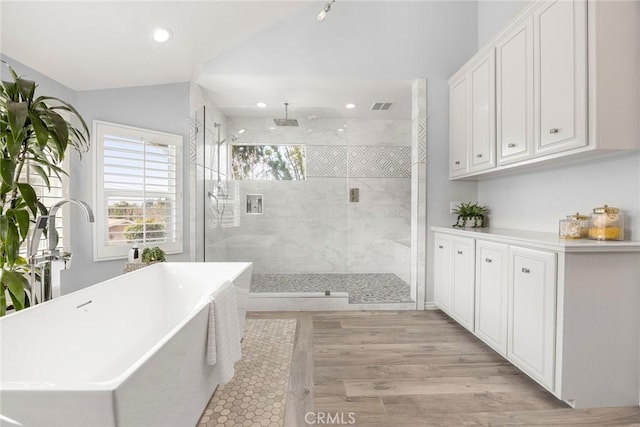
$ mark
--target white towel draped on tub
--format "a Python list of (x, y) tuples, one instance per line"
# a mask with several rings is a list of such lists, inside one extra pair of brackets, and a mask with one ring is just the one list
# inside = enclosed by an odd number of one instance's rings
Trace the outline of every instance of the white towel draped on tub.
[(216, 365), (219, 384), (223, 385), (232, 379), (234, 372), (234, 365), (241, 357), (241, 332), (239, 328), (239, 321), (237, 301), (235, 288), (231, 282), (227, 282), (210, 297), (209, 308), (209, 316), (207, 352), (207, 361), (209, 365)]

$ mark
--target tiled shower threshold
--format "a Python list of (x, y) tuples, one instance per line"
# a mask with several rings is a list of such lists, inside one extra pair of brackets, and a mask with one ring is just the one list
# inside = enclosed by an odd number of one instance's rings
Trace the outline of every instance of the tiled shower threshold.
[(320, 274), (315, 274), (253, 274), (250, 292), (250, 296), (281, 294), (288, 296), (295, 294), (313, 297), (331, 296), (342, 297), (348, 296), (348, 304), (416, 304), (410, 294), (410, 286), (393, 273), (369, 273), (353, 274), (336, 273)]

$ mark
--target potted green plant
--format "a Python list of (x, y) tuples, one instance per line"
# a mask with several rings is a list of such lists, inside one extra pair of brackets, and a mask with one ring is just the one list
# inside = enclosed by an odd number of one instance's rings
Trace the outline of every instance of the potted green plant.
[(165, 252), (160, 248), (156, 246), (156, 247), (145, 248), (142, 252), (141, 259), (143, 263), (148, 264), (159, 262), (165, 262), (166, 260)]
[(453, 227), (465, 228), (468, 221), (472, 221), (471, 227), (476, 228), (485, 226), (485, 219), (489, 209), (485, 206), (481, 206), (477, 203), (468, 202), (466, 203), (461, 203), (457, 205), (453, 213), (457, 214), (457, 220)]
[[(86, 152), (90, 145), (87, 125), (75, 108), (64, 101), (51, 96), (36, 96), (37, 83), (20, 77), (5, 61), (0, 61), (8, 70), (12, 81), (1, 81), (0, 89), (0, 317), (6, 313), (8, 294), (15, 309), (19, 310), (30, 305), (29, 296), (30, 283), (25, 275), (30, 270), (27, 261), (20, 253), (20, 248), (27, 238), (33, 222), (38, 214), (47, 215), (47, 209), (39, 200), (33, 188), (25, 179), (23, 173), (25, 165), (29, 164), (30, 171), (40, 177), (46, 187), (50, 189), (50, 176), (67, 175), (59, 166), (70, 146), (80, 153)], [(79, 126), (74, 126), (59, 113), (78, 118)]]

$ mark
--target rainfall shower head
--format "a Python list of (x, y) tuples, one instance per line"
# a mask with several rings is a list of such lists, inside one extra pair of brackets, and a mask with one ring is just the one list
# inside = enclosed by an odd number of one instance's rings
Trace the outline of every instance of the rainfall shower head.
[(285, 102), (284, 104), (285, 108), (285, 118), (283, 119), (274, 119), (274, 123), (278, 126), (292, 126), (296, 127), (299, 126), (298, 121), (295, 119), (289, 119), (288, 116), (288, 106), (289, 104)]

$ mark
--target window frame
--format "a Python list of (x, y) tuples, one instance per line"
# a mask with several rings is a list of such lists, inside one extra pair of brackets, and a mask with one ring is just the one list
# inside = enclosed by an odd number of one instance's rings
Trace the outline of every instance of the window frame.
[(95, 149), (93, 159), (94, 181), (94, 198), (95, 214), (93, 254), (94, 261), (104, 261), (122, 259), (126, 258), (131, 245), (109, 245), (108, 197), (117, 194), (140, 197), (143, 193), (139, 190), (105, 190), (104, 183), (104, 137), (105, 133), (120, 135), (124, 137), (156, 142), (175, 146), (175, 225), (176, 241), (150, 243), (146, 246), (158, 246), (168, 254), (178, 254), (184, 252), (184, 217), (183, 194), (184, 188), (183, 163), (184, 137), (181, 135), (130, 126), (106, 121), (93, 120), (93, 145)]

